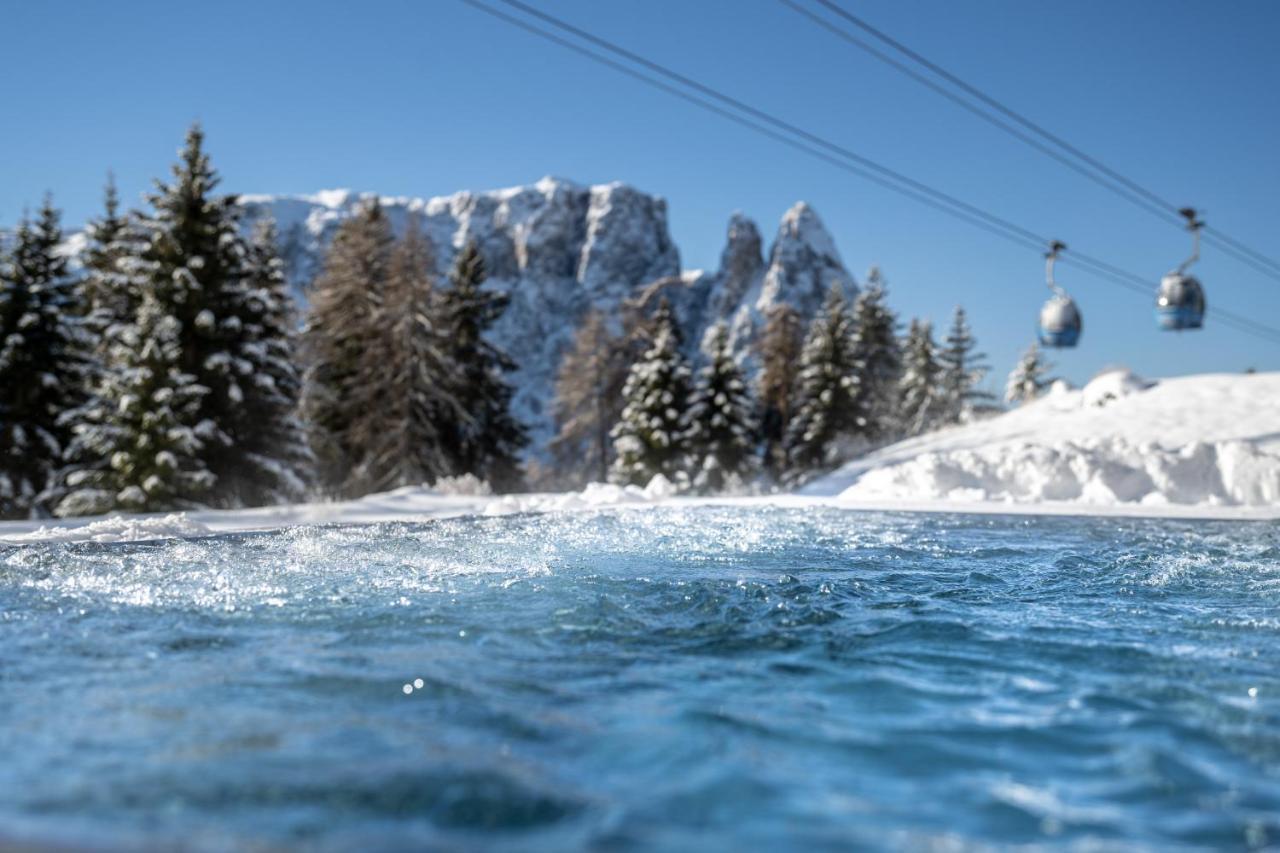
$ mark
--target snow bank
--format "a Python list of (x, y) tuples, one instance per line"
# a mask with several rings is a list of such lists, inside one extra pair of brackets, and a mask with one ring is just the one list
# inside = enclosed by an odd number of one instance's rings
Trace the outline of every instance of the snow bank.
[(488, 515), (498, 515), (522, 512), (543, 512), (581, 510), (628, 504), (653, 503), (675, 498), (677, 488), (664, 476), (656, 475), (644, 489), (634, 485), (623, 486), (601, 483), (591, 483), (581, 492), (546, 494), (506, 495), (488, 504), (483, 511)]
[(1064, 501), (1105, 504), (1138, 502), (1148, 504), (1264, 505), (1280, 502), (1280, 457), (1262, 454), (1247, 442), (1193, 443), (1171, 451), (1152, 444), (1136, 445), (1120, 440), (1099, 439), (1045, 446), (1027, 443), (1001, 449), (997, 452), (966, 450), (924, 453), (907, 462), (870, 471), (840, 495), (851, 499), (906, 498), (1012, 501), (1019, 502)]
[(808, 486), (804, 494), (834, 496), (838, 501), (855, 502), (908, 500), (1017, 503), (1070, 502), (1084, 505), (1199, 506), (1261, 507), (1280, 504), (1280, 374), (1195, 376), (1150, 383), (1121, 368), (1103, 373), (1078, 392), (1058, 387), (1041, 399), (990, 420), (944, 430), (884, 448)]
[(0, 544), (23, 544), (78, 541), (119, 542), (188, 537), (326, 523), (359, 524), (394, 521), (411, 522), (468, 515), (500, 515), (524, 512), (570, 511), (622, 505), (656, 504), (676, 498), (676, 487), (659, 474), (645, 487), (592, 483), (580, 492), (507, 495), (495, 499), (478, 480), (462, 478), (445, 483), (443, 490), (414, 485), (343, 502), (300, 504), (240, 510), (211, 510), (169, 515), (126, 515), (101, 518), (75, 518), (41, 522), (0, 522)]
[[(1084, 408), (1105, 406), (1112, 402), (1149, 389), (1156, 384), (1139, 377), (1128, 369), (1117, 368), (1102, 372), (1087, 384), (1080, 394), (1080, 405)], [(1065, 389), (1059, 384), (1059, 393)]]
[(410, 486), (349, 501), (308, 503), (235, 510), (207, 510), (176, 514), (127, 515), (32, 521), (0, 521), (0, 544), (19, 544), (84, 541), (115, 542), (196, 536), (223, 533), (276, 529), (300, 525), (336, 523), (351, 524), (393, 521), (417, 521), (482, 513), (491, 499), (479, 488), (475, 494), (447, 494), (422, 486)]

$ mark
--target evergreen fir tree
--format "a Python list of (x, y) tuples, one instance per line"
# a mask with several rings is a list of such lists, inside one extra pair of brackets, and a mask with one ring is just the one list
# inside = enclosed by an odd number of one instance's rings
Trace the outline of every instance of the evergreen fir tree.
[(456, 366), (450, 387), (451, 394), (467, 414), (467, 418), (448, 425), (443, 445), (452, 462), (454, 476), (470, 474), (486, 482), (496, 491), (512, 491), (519, 487), (522, 477), (518, 454), (528, 443), (525, 427), (511, 414), (510, 407), (513, 391), (504, 375), (516, 368), (507, 354), (483, 338), (509, 304), (509, 295), (481, 289), (486, 276), (483, 259), (476, 244), (470, 241), (456, 257), (450, 278), (450, 286), (443, 295), (440, 305), (442, 330), (450, 348), (447, 357)]
[(66, 480), (67, 492), (56, 508), (61, 516), (97, 514), (113, 511), (150, 512), (203, 507), (216, 480), (204, 464), (201, 452), (211, 424), (200, 420), (200, 402), (208, 391), (182, 370), (181, 325), (152, 294), (146, 294), (139, 308), (135, 323), (112, 338), (110, 356), (115, 368), (100, 375), (91, 400), (75, 411), (74, 435), (67, 453), (72, 466)]
[(381, 207), (373, 200), (339, 227), (325, 255), (323, 269), (313, 284), (302, 342), (306, 368), (302, 409), (310, 430), (310, 445), (315, 458), (317, 483), (326, 494), (336, 497), (356, 497), (363, 493), (360, 484), (352, 480), (352, 473), (364, 460), (364, 450), (353, 441), (353, 427), (370, 392), (364, 384), (377, 365), (370, 365), (369, 344), (381, 336), (382, 307), (390, 274), (390, 259), (394, 238), (388, 221)]
[(755, 438), (752, 427), (752, 404), (742, 372), (731, 351), (727, 324), (719, 322), (708, 331), (702, 348), (708, 362), (700, 372), (687, 415), (687, 438), (692, 458), (692, 484), (698, 491), (713, 493), (742, 486), (756, 474)]
[[(201, 130), (197, 124), (190, 129), (170, 183), (158, 182), (156, 191), (149, 198), (152, 210), (138, 219), (142, 248), (140, 256), (126, 261), (131, 272), (142, 280), (136, 290), (152, 295), (164, 313), (178, 321), (183, 370), (209, 391), (200, 399), (200, 421), (207, 421), (203, 451), (208, 468), (218, 480), (211, 502), (221, 506), (238, 506), (246, 496), (275, 493), (274, 483), (281, 483), (278, 460), (270, 460), (244, 446), (248, 439), (243, 418), (247, 389), (265, 358), (261, 328), (254, 325), (258, 289), (250, 283), (246, 247), (238, 232), (239, 209), (234, 196), (214, 195), (220, 180), (210, 164)], [(252, 429), (275, 429), (281, 422), (258, 424)], [(269, 435), (261, 440), (267, 445), (285, 439)]]
[[(136, 334), (135, 322), (138, 302), (146, 288), (142, 257), (147, 249), (147, 237), (136, 221), (120, 211), (118, 196), (113, 176), (109, 174), (104, 191), (103, 214), (86, 227), (88, 242), (80, 257), (83, 269), (79, 301), (85, 313), (83, 324), (90, 342), (88, 349), (90, 356), (84, 379), (85, 400), (82, 407), (64, 412), (62, 420), (71, 429), (101, 402), (95, 396), (105, 390), (119, 388), (119, 384), (108, 381), (111, 373), (120, 367), (114, 361), (114, 348), (125, 335)], [(107, 464), (106, 460), (88, 458), (82, 448), (74, 459), (69, 455), (61, 479), (64, 489), (68, 478), (78, 471), (101, 468)]]
[(947, 404), (941, 384), (942, 367), (937, 360), (937, 346), (933, 338), (932, 323), (912, 319), (903, 351), (903, 370), (898, 385), (898, 393), (900, 404), (898, 420), (903, 433), (908, 436), (914, 436), (931, 430), (941, 423), (947, 412)]
[(896, 433), (897, 385), (901, 371), (901, 350), (896, 335), (897, 319), (885, 304), (885, 287), (878, 268), (873, 267), (868, 277), (867, 287), (859, 293), (853, 308), (853, 324), (852, 353), (855, 381), (853, 385), (858, 438), (870, 443), (890, 438)]
[(107, 347), (105, 339), (112, 327), (129, 322), (133, 313), (129, 289), (130, 279), (120, 268), (120, 261), (132, 251), (127, 217), (120, 213), (118, 195), (113, 176), (109, 175), (104, 191), (104, 213), (89, 224), (86, 231), (89, 241), (81, 256), (83, 272), (81, 301), (87, 314), (87, 326), (91, 334), (97, 339), (95, 349), (99, 355), (104, 355)]
[(451, 392), (450, 383), (456, 367), (447, 359), (445, 338), (434, 319), (439, 298), (431, 276), (434, 261), (430, 245), (423, 236), (416, 218), (411, 219), (403, 237), (395, 244), (389, 257), (388, 274), (376, 337), (370, 338), (355, 407), (352, 435), (353, 444), (360, 449), (361, 459), (355, 475), (362, 491), (379, 491), (406, 485), (430, 483), (450, 473), (449, 461), (445, 454), (443, 429), (454, 424), (466, 424), (470, 416)]
[(760, 432), (764, 447), (763, 456), (766, 469), (775, 481), (782, 479), (787, 469), (786, 446), (785, 441), (793, 410), (793, 396), (798, 366), (803, 345), (804, 329), (798, 312), (790, 305), (782, 303), (770, 307), (759, 347), (760, 372), (758, 381), (761, 412)]
[(591, 479), (606, 483), (613, 456), (613, 447), (610, 431), (621, 415), (622, 393), (629, 365), (625, 345), (609, 332), (603, 314), (593, 309), (587, 313), (577, 331), (570, 349), (562, 357), (557, 376), (554, 414), (558, 432), (549, 445), (561, 478), (579, 488)]
[(1048, 375), (1053, 366), (1042, 354), (1037, 344), (1033, 342), (1024, 353), (1020, 360), (1008, 377), (1005, 393), (1005, 401), (1011, 404), (1021, 404), (1035, 399), (1053, 381)]
[(311, 457), (307, 448), (305, 431), (297, 415), (301, 382), (296, 362), (294, 325), (290, 297), (278, 251), (275, 222), (265, 218), (257, 223), (245, 253), (246, 290), (236, 309), (240, 335), (235, 342), (241, 364), (236, 382), (229, 388), (232, 399), (238, 403), (225, 427), (239, 460), (225, 469), (218, 489), (224, 500), (235, 504), (253, 506), (281, 503), (302, 497)]
[(964, 309), (958, 305), (954, 312), (951, 326), (938, 357), (942, 370), (942, 387), (946, 405), (944, 422), (957, 423), (967, 420), (976, 411), (989, 407), (994, 399), (993, 395), (978, 388), (988, 371), (984, 354), (975, 352), (977, 344), (969, 327)]
[(801, 356), (794, 403), (795, 413), (787, 432), (787, 455), (792, 471), (792, 479), (799, 479), (811, 472), (829, 468), (841, 459), (849, 437), (858, 434), (865, 425), (864, 413), (859, 401), (857, 381), (858, 364), (854, 354), (854, 327), (843, 292), (838, 284), (832, 286), (822, 308), (812, 321)]
[(59, 416), (81, 403), (84, 380), (86, 341), (76, 301), (78, 285), (67, 272), (67, 260), (57, 251), (62, 238), (58, 212), (47, 197), (34, 223), (25, 220), (19, 227), (11, 257), (0, 272), (0, 518), (17, 518), (46, 514), (56, 492), (63, 453), (71, 436)]
[(653, 337), (651, 345), (630, 368), (622, 392), (624, 407), (619, 420), (611, 432), (617, 456), (613, 464), (612, 479), (619, 484), (647, 485), (659, 473), (678, 485), (685, 479), (685, 465), (689, 456), (685, 422), (691, 391), (691, 372), (681, 350), (679, 337), (670, 305), (664, 297), (656, 311), (652, 323)]

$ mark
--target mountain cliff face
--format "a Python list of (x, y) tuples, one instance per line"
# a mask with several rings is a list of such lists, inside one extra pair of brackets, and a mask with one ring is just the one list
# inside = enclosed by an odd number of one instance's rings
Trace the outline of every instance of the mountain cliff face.
[(729, 325), (735, 347), (749, 362), (752, 346), (762, 329), (769, 309), (778, 304), (789, 304), (807, 321), (821, 306), (829, 287), (840, 286), (852, 300), (858, 290), (855, 281), (845, 268), (833, 241), (814, 210), (804, 202), (799, 202), (784, 214), (769, 252), (767, 264), (762, 259), (760, 234), (754, 222), (736, 213), (730, 220), (726, 247), (722, 255), (720, 271), (707, 276), (704, 285), (709, 291), (707, 316), (702, 320), (704, 328), (717, 320), (725, 320)]
[[(679, 273), (679, 254), (669, 235), (665, 201), (620, 184), (585, 187), (548, 177), (531, 186), (490, 192), (465, 192), (429, 199), (383, 197), (380, 201), (398, 233), (413, 215), (434, 247), (438, 277), (444, 282), (457, 251), (473, 238), (480, 246), (489, 275), (488, 286), (511, 295), (510, 306), (493, 330), (494, 340), (512, 356), (519, 368), (512, 378), (516, 391), (512, 407), (531, 428), (535, 453), (550, 435), (552, 393), (559, 356), (569, 344), (578, 321), (591, 306), (613, 315), (623, 300), (648, 282)], [(276, 218), (289, 279), (304, 302), (308, 284), (320, 270), (325, 248), (342, 221), (352, 216), (367, 197), (344, 191), (329, 191), (306, 197), (242, 196), (247, 228), (261, 216)]]
[[(681, 272), (678, 250), (669, 234), (665, 201), (620, 183), (583, 187), (561, 179), (545, 178), (533, 185), (489, 192), (464, 192), (430, 199), (387, 197), (379, 199), (398, 232), (413, 215), (434, 247), (438, 275), (444, 281), (456, 252), (472, 238), (480, 245), (490, 276), (488, 286), (511, 294), (511, 304), (491, 335), (516, 361), (514, 412), (531, 427), (531, 452), (540, 456), (553, 428), (551, 407), (556, 370), (581, 318), (591, 307), (618, 318), (624, 301), (647, 290), (669, 296), (685, 331), (685, 341), (693, 355), (706, 329), (718, 319), (730, 322), (735, 346), (751, 367), (750, 349), (770, 305), (789, 302), (807, 319), (820, 304), (827, 288), (835, 281), (853, 295), (857, 289), (815, 211), (801, 202), (784, 215), (766, 260), (759, 228), (740, 213), (731, 217), (720, 267), (716, 272)], [(259, 217), (274, 217), (281, 236), (281, 249), (291, 283), (301, 302), (306, 300), (308, 284), (320, 270), (326, 246), (343, 220), (353, 216), (367, 196), (337, 189), (310, 196), (241, 196), (247, 230)]]

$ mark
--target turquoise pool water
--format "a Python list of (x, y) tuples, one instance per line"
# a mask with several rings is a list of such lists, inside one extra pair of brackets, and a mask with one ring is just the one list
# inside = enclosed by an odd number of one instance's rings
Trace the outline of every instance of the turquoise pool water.
[(645, 510), (314, 528), (143, 544), (33, 546), (0, 550), (0, 839), (100, 848), (277, 849), (960, 849), (1005, 846), (1243, 849), (1280, 845), (1280, 526), (1252, 523), (927, 515), (755, 508)]

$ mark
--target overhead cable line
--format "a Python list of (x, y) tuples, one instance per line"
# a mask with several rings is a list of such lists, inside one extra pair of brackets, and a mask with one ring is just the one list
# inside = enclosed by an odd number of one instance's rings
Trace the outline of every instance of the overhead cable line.
[[(842, 39), (945, 97), (1039, 151), (1137, 206), (1171, 224), (1182, 224), (1178, 212), (1181, 207), (1090, 155), (1056, 134), (880, 30), (832, 0), (813, 0), (823, 7), (1036, 136), (1057, 147), (1055, 150), (897, 59), (874, 47), (842, 27), (791, 0), (778, 1)], [(1208, 242), (1262, 274), (1280, 281), (1280, 262), (1252, 248), (1218, 229), (1206, 226), (1204, 230)]]
[(1153, 202), (1111, 182), (1107, 178), (997, 116), (973, 103), (908, 65), (858, 38), (845, 29), (818, 15), (794, 0), (779, 0), (779, 2), (845, 41), (857, 47), (976, 116), (993, 125), (1079, 174), (1159, 216), (1177, 224), (1182, 222), (1181, 218), (1170, 212), (1161, 204)]
[[(980, 228), (1029, 250), (1042, 251), (1051, 241), (1044, 236), (916, 180), (704, 84), (518, 0), (496, 0), (504, 4), (667, 79), (665, 81), (480, 0), (460, 0), (467, 5), (589, 59), (851, 173)], [(1077, 252), (1063, 259), (1096, 276), (1149, 295), (1150, 288), (1143, 278)], [(1280, 331), (1217, 308), (1214, 314), (1243, 331), (1280, 343)]]
[[(817, 135), (622, 47), (519, 0), (496, 0), (649, 70), (768, 125), (880, 175), (891, 183), (876, 182), (901, 192), (904, 188), (930, 197), (939, 203), (983, 220), (995, 227), (1019, 236), (1037, 246), (1047, 243), (1046, 238), (1007, 220), (976, 207)], [(506, 14), (479, 0), (461, 0), (470, 5), (617, 69), (618, 65), (599, 57), (593, 52), (548, 33), (518, 18)], [(649, 79), (634, 69), (627, 68), (625, 73), (670, 93), (677, 94), (670, 86)], [(686, 100), (698, 103), (698, 99), (682, 94)], [(901, 187), (891, 186), (896, 181)]]

